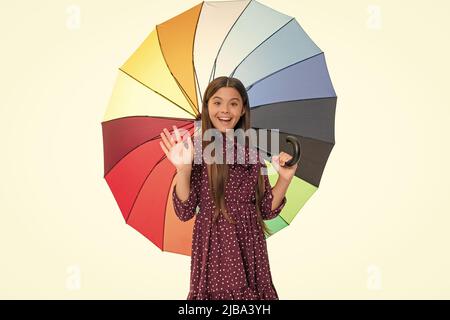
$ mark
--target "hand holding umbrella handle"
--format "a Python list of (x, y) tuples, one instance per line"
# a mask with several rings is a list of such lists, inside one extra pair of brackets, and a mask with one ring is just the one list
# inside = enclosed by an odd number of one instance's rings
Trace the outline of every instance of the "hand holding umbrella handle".
[(292, 159), (286, 162), (284, 166), (286, 166), (290, 167), (299, 162), (300, 158), (300, 144), (297, 138), (289, 135), (289, 136), (286, 137), (286, 142), (287, 142), (292, 145), (294, 150)]

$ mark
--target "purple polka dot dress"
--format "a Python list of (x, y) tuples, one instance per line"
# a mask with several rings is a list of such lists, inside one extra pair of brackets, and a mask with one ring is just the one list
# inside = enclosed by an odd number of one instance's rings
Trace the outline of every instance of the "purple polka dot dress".
[[(255, 204), (255, 191), (258, 175), (262, 173), (261, 167), (267, 167), (263, 161), (248, 163), (249, 147), (245, 147), (245, 163), (237, 162), (236, 137), (234, 143), (234, 162), (229, 164), (229, 177), (225, 185), (225, 200), (231, 216), (237, 224), (230, 224), (221, 214), (215, 224), (212, 223), (213, 211), (215, 207), (213, 199), (210, 195), (207, 168), (204, 161), (200, 164), (194, 163), (191, 174), (189, 198), (184, 202), (179, 199), (176, 193), (176, 185), (173, 190), (173, 201), (175, 212), (180, 220), (187, 221), (196, 216), (193, 232), (191, 262), (190, 289), (187, 300), (279, 300), (278, 295), (272, 281), (266, 242), (262, 229), (257, 220), (257, 214)], [(281, 211), (287, 201), (285, 196), (277, 208), (271, 210), (273, 196), (268, 176), (263, 174), (265, 185), (265, 190), (260, 205), (263, 220), (269, 220), (275, 218)], [(227, 152), (224, 142), (224, 160)], [(196, 214), (197, 205), (199, 209)]]

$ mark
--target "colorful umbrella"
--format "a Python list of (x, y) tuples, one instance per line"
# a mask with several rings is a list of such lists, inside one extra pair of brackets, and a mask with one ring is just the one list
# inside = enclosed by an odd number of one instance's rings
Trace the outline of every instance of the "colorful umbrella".
[[(172, 203), (173, 180), (175, 168), (166, 157), (159, 144), (162, 128), (172, 129), (173, 124), (194, 134), (194, 122), (201, 114), (202, 94), (211, 80), (222, 75), (235, 77), (241, 80), (248, 90), (251, 107), (251, 126), (256, 129), (279, 129), (279, 149), (292, 154), (286, 140), (288, 135), (296, 137), (301, 145), (301, 156), (298, 168), (286, 195), (288, 200), (280, 216), (266, 222), (274, 234), (289, 225), (306, 202), (318, 188), (328, 157), (334, 145), (334, 122), (337, 97), (328, 74), (324, 54), (305, 32), (294, 18), (274, 10), (256, 1), (204, 2), (157, 26), (124, 64), (120, 68), (110, 101), (102, 123), (104, 150), (104, 176), (127, 223), (141, 233), (162, 250), (187, 255), (191, 254), (192, 232), (195, 219), (183, 223), (176, 217)], [(276, 172), (268, 178), (273, 186), (277, 178)]]

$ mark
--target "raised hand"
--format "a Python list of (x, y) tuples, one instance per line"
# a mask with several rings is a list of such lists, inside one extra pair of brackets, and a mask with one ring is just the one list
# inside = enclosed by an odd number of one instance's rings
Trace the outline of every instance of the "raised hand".
[(167, 157), (176, 168), (177, 172), (187, 169), (192, 169), (192, 164), (194, 156), (194, 147), (190, 135), (188, 131), (183, 130), (183, 134), (182, 136), (176, 126), (173, 126), (175, 137), (165, 128), (163, 130), (160, 135), (162, 139), (160, 145)]

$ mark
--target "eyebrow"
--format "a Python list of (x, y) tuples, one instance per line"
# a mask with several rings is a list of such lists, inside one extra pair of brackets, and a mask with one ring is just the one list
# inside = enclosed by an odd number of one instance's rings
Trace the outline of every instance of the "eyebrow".
[[(224, 100), (220, 97), (216, 96), (211, 99), (219, 99)], [(233, 98), (231, 99), (230, 98), (230, 102), (232, 100), (236, 100), (235, 99), (239, 101), (241, 100), (237, 98)]]

